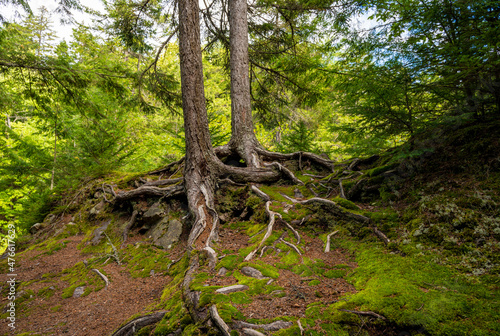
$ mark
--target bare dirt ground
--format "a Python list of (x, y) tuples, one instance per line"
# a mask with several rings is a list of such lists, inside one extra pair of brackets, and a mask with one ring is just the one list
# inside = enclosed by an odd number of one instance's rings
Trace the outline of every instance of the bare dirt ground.
[[(100, 336), (108, 335), (130, 317), (135, 314), (148, 312), (147, 307), (158, 301), (164, 287), (171, 279), (166, 276), (152, 276), (145, 278), (132, 278), (124, 266), (120, 266), (115, 263), (110, 263), (100, 268), (107, 274), (111, 285), (96, 292), (91, 292), (88, 296), (76, 298), (62, 298), (63, 291), (69, 284), (58, 277), (43, 277), (44, 273), (54, 275), (86, 259), (76, 247), (84, 236), (74, 236), (63, 240), (68, 242), (64, 248), (51, 255), (47, 255), (38, 250), (27, 251), (18, 255), (17, 260), (17, 280), (23, 283), (36, 281), (22, 288), (18, 295), (25, 293), (31, 289), (36, 295), (24, 302), (21, 306), (21, 310), (16, 312), (16, 328), (14, 332), (7, 326), (8, 321), (3, 318), (0, 322), (0, 335), (14, 335), (26, 332), (36, 333), (42, 335)], [(54, 294), (48, 298), (41, 297), (36, 294), (40, 289), (51, 286), (55, 289)], [(6, 274), (0, 274), (0, 280), (3, 285), (7, 282)]]

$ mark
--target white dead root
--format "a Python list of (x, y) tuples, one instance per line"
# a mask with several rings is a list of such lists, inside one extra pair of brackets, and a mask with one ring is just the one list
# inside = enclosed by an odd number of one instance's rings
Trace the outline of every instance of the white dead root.
[(327, 236), (327, 239), (325, 249), (324, 251), (325, 253), (330, 252), (331, 237), (339, 232), (338, 230), (336, 231), (335, 231), (331, 233)]
[(251, 252), (245, 257), (244, 261), (248, 261), (252, 259), (254, 256), (259, 250), (270, 236), (272, 232), (275, 222), (275, 220), (277, 215), (280, 219), (281, 217), (282, 216), (278, 213), (270, 210), (269, 206), (270, 208), (271, 201), (267, 201), (265, 207), (266, 207), (266, 211), (270, 218), (270, 221), (267, 227), (267, 230), (263, 238), (258, 246), (255, 250)]

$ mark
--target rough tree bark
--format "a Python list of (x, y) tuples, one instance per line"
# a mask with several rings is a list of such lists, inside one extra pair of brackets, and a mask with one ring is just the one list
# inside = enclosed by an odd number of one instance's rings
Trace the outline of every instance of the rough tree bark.
[(229, 5), (230, 45), (230, 68), (231, 90), (231, 124), (232, 134), (231, 139), (228, 145), (231, 150), (235, 152), (244, 160), (248, 167), (253, 167), (257, 168), (262, 166), (259, 156), (255, 149), (261, 146), (254, 133), (254, 126), (252, 118), (250, 89), (249, 66), (248, 40), (247, 4), (246, 0), (230, 0)]
[(214, 190), (217, 177), (217, 158), (213, 150), (210, 140), (203, 82), (203, 74), (199, 19), (199, 6), (197, 0), (181, 0), (178, 2), (179, 8), (179, 44), (182, 96), (185, 132), (186, 150), (184, 178), (184, 185), (192, 218), (192, 227), (187, 246), (201, 249), (205, 246), (209, 246), (212, 241), (218, 239), (216, 230), (218, 218), (214, 210)]

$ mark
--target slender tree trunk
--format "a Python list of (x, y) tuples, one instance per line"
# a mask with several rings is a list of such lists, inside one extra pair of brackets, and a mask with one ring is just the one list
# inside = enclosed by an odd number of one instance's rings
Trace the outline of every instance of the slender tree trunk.
[(200, 249), (204, 246), (209, 246), (212, 241), (217, 239), (217, 216), (213, 209), (215, 184), (217, 176), (217, 158), (214, 153), (210, 140), (205, 102), (199, 20), (198, 0), (179, 0), (179, 45), (181, 72), (181, 84), (185, 133), (186, 149), (185, 170), (184, 174), (186, 193), (193, 224), (188, 242), (188, 246)]
[(55, 170), (57, 155), (57, 118), (55, 119), (54, 136), (54, 147), (53, 162), (53, 166), (51, 178), (50, 190), (53, 190), (54, 184), (55, 174)]
[(229, 7), (230, 39), (230, 66), (231, 88), (231, 109), (232, 137), (229, 145), (246, 163), (250, 167), (259, 167), (261, 166), (259, 157), (255, 150), (260, 145), (254, 134), (254, 126), (252, 118), (250, 88), (249, 70), (248, 39), (247, 4), (246, 0), (229, 0)]

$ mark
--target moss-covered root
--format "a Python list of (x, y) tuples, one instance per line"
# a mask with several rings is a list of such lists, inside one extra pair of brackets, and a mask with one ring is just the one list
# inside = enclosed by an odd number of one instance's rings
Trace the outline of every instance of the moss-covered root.
[(200, 307), (200, 291), (195, 291), (190, 288), (196, 273), (200, 266), (198, 252), (193, 252), (190, 259), (189, 266), (184, 277), (183, 284), (183, 299), (186, 307), (195, 323), (204, 327), (209, 330), (213, 329), (212, 322), (214, 323), (220, 333), (225, 336), (230, 336), (230, 329), (220, 316), (215, 305), (212, 305), (209, 309), (205, 306)]
[(111, 336), (131, 336), (135, 334), (135, 331), (147, 326), (152, 325), (160, 321), (164, 317), (166, 313), (165, 311), (160, 311), (162, 312), (157, 312), (147, 315), (135, 318), (124, 325), (114, 332)]

